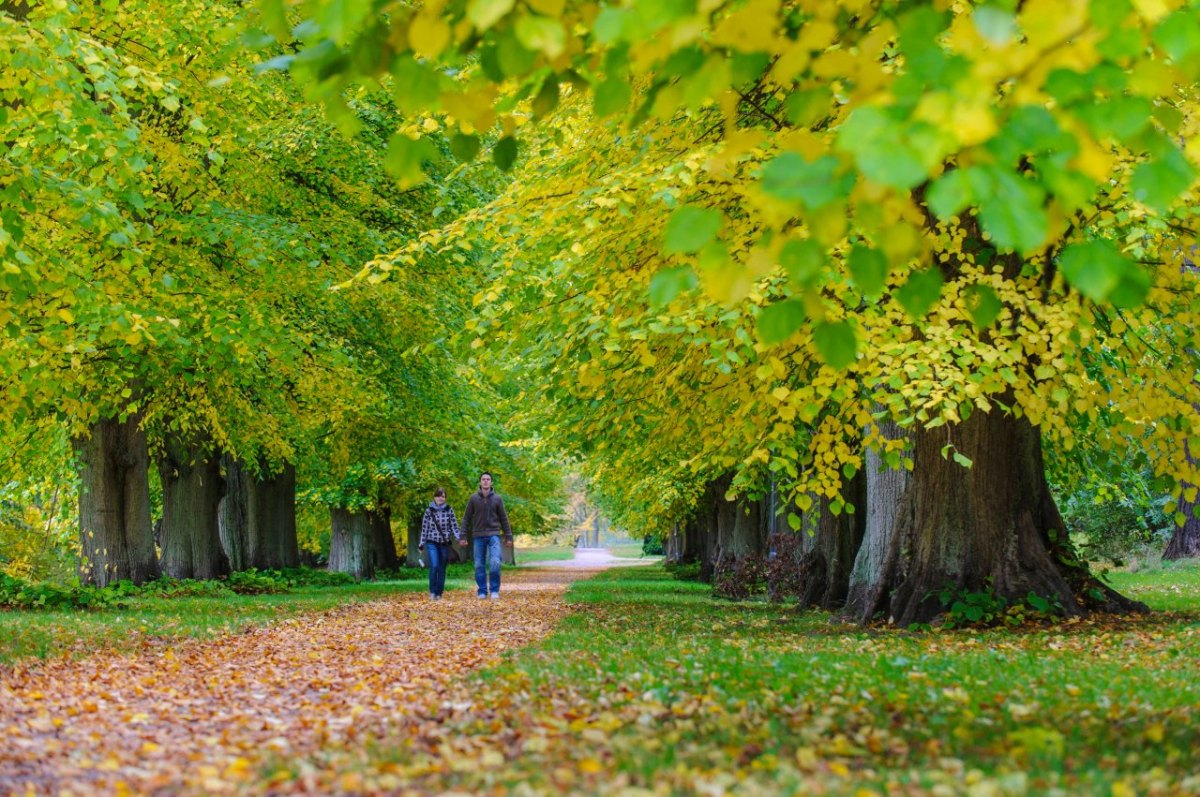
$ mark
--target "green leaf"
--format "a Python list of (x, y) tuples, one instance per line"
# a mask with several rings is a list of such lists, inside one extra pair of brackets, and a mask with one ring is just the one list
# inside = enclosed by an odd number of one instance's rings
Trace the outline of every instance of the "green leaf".
[(400, 133), (395, 133), (390, 138), (383, 162), (384, 170), (405, 188), (425, 182), (426, 177), (422, 166), (425, 161), (434, 160), (437, 156), (437, 151), (428, 139), (414, 139)]
[(366, 17), (371, 13), (372, 5), (369, 0), (327, 0), (320, 5), (317, 20), (323, 34), (338, 45), (345, 45), (351, 38)]
[(823, 86), (813, 89), (795, 92), (788, 97), (784, 105), (785, 115), (792, 124), (801, 127), (807, 127), (830, 115), (833, 105), (833, 93), (829, 88)]
[(968, 468), (972, 467), (973, 463), (971, 459), (955, 450), (952, 456), (955, 462), (964, 467)]
[(490, 28), (512, 10), (515, 4), (515, 0), (470, 0), (467, 7), (467, 16), (478, 31), (484, 31)]
[(597, 16), (593, 26), (593, 33), (598, 43), (602, 45), (607, 45), (618, 41), (622, 38), (625, 25), (629, 12), (624, 9), (610, 6), (605, 6)]
[(597, 116), (602, 117), (622, 111), (627, 107), (632, 95), (632, 91), (628, 82), (624, 80), (610, 77), (596, 85), (593, 91), (594, 111)]
[(523, 46), (532, 51), (540, 51), (553, 60), (564, 52), (566, 42), (566, 31), (559, 20), (532, 14), (526, 14), (517, 19), (514, 29), (516, 36)]
[(1177, 63), (1181, 63), (1200, 52), (1200, 22), (1194, 9), (1177, 11), (1163, 19), (1154, 31), (1153, 40), (1160, 47)]
[(976, 8), (972, 13), (972, 20), (980, 34), (994, 44), (1001, 46), (1006, 45), (1017, 33), (1016, 21), (1012, 13), (996, 5), (986, 5)]
[(847, 194), (853, 179), (852, 175), (835, 176), (839, 165), (837, 158), (826, 156), (810, 162), (798, 153), (786, 152), (765, 163), (761, 175), (763, 191), (770, 196), (784, 200), (797, 201), (809, 209), (818, 209)]
[(1042, 206), (1045, 198), (1045, 192), (1041, 187), (1007, 170), (995, 168), (988, 170), (992, 179), (992, 190), (986, 195), (978, 197), (980, 219), (984, 229), (991, 237), (994, 244), (1000, 248), (1022, 252), (1031, 250), (1044, 243), (1048, 234), (1048, 219)]
[(990, 327), (999, 316), (1004, 307), (994, 289), (990, 285), (977, 285), (969, 286), (966, 293), (966, 303), (973, 322), (977, 328), (982, 329)]
[(947, 221), (956, 215), (969, 205), (972, 199), (971, 183), (968, 175), (963, 169), (955, 169), (945, 173), (931, 185), (926, 195), (926, 204), (939, 220)]
[(550, 74), (543, 82), (541, 88), (531, 103), (531, 109), (535, 119), (540, 119), (552, 112), (559, 102), (559, 84), (556, 75)]
[(836, 322), (822, 322), (817, 324), (813, 332), (814, 342), (821, 359), (835, 369), (844, 369), (855, 361), (857, 353), (857, 339), (852, 325), (846, 320)]
[(757, 321), (757, 329), (760, 340), (766, 345), (775, 345), (786, 340), (802, 327), (806, 319), (806, 313), (802, 301), (788, 299), (768, 305), (760, 311)]
[(516, 139), (512, 136), (504, 136), (494, 145), (492, 153), (493, 162), (503, 171), (509, 171), (515, 162), (518, 152), (518, 145)]
[(723, 216), (719, 210), (693, 205), (686, 205), (678, 208), (673, 212), (667, 223), (664, 235), (664, 253), (671, 254), (697, 252), (715, 238), (723, 223)]
[(780, 265), (786, 270), (793, 283), (799, 286), (806, 286), (812, 283), (820, 274), (826, 262), (825, 250), (816, 242), (810, 239), (804, 240), (792, 240), (785, 244), (779, 254)]
[(658, 310), (668, 305), (681, 293), (694, 289), (697, 285), (697, 278), (691, 267), (687, 265), (660, 270), (654, 275), (649, 286), (649, 298), (652, 308)]
[(1184, 156), (1176, 149), (1172, 148), (1163, 156), (1141, 164), (1134, 171), (1131, 182), (1134, 197), (1145, 204), (1161, 212), (1166, 212), (1179, 196), (1189, 188), (1195, 176), (1193, 169)]
[(937, 268), (930, 268), (912, 273), (906, 283), (895, 292), (895, 297), (911, 318), (918, 320), (924, 317), (928, 312), (940, 299), (943, 282), (943, 276)]
[(259, 5), (265, 28), (279, 43), (288, 43), (292, 38), (291, 26), (288, 21), (284, 0), (261, 0)]
[(849, 253), (848, 264), (851, 275), (855, 284), (863, 295), (868, 298), (874, 298), (880, 295), (885, 287), (890, 268), (888, 261), (882, 252), (862, 245), (855, 245)]
[(478, 136), (458, 133), (452, 136), (449, 142), (450, 149), (453, 155), (460, 161), (466, 163), (474, 160), (481, 148), (481, 142)]
[(409, 115), (415, 115), (437, 107), (440, 94), (439, 76), (434, 70), (422, 63), (417, 62), (409, 54), (397, 57), (391, 69), (393, 80), (393, 94), (398, 109)]
[(1096, 240), (1072, 245), (1066, 248), (1059, 257), (1059, 265), (1064, 276), (1070, 284), (1091, 300), (1098, 302), (1110, 301), (1121, 307), (1135, 306), (1143, 300), (1149, 287), (1149, 279), (1135, 263), (1117, 249), (1113, 243), (1105, 240)]

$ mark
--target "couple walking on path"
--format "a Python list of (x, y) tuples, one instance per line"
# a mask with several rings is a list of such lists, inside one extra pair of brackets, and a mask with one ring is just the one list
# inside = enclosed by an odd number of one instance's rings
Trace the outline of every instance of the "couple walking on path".
[(512, 544), (513, 536), (503, 501), (492, 489), (493, 480), (491, 473), (483, 472), (479, 480), (479, 490), (471, 495), (465, 510), (461, 530), (453, 509), (447, 502), (444, 488), (437, 488), (423, 517), (418, 549), (426, 554), (429, 564), (429, 587), (431, 600), (441, 599), (445, 587), (446, 571), (452, 539), (465, 547), (469, 539), (473, 545), (475, 576), (479, 598), (499, 599), (501, 558), (501, 532), (506, 543)]

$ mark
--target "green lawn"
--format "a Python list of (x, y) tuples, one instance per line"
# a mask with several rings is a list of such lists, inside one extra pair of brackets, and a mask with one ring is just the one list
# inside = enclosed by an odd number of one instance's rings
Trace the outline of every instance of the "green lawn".
[(568, 598), (579, 607), (542, 645), (516, 652), (501, 666), (473, 676), (472, 693), (489, 697), (473, 709), (488, 721), (467, 717), (441, 731), (464, 750), (505, 750), (504, 761), (477, 768), (438, 765), (438, 756), (383, 746), (359, 762), (367, 771), (426, 773), (422, 787), (470, 791), (520, 785), (530, 793), (591, 792), (616, 784), (670, 795), (732, 788), (743, 794), (1050, 794), (1200, 794), (1195, 758), (1200, 732), (1200, 600), (1195, 591), (1200, 571), (1195, 565), (1170, 572), (1113, 576), (1115, 584), (1151, 605), (1178, 610), (1139, 618), (1099, 619), (1009, 630), (913, 632), (839, 624), (826, 613), (806, 612), (759, 602), (738, 604), (712, 599), (706, 585), (675, 581), (659, 567), (615, 570), (572, 586)]
[(569, 560), (574, 558), (574, 549), (569, 546), (539, 546), (528, 548), (519, 548), (515, 550), (515, 558), (518, 565), (531, 562), (535, 562)]
[[(400, 592), (425, 590), (427, 582), (423, 570), (404, 570), (402, 579), (336, 586), (299, 587), (282, 594), (160, 598), (133, 597), (123, 607), (88, 610), (0, 610), (0, 665), (29, 657), (41, 658), (60, 655), (88, 655), (101, 649), (121, 651), (136, 650), (145, 640), (213, 637), (300, 614), (323, 610), (347, 603), (365, 601)], [(448, 589), (473, 587), (473, 567), (456, 563), (448, 568)]]

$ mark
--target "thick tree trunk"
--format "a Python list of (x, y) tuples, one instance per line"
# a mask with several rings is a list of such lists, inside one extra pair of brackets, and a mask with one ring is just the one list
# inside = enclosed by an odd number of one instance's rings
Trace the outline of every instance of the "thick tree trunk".
[(224, 473), (224, 492), (219, 505), (218, 514), (218, 530), (222, 546), (232, 571), (242, 571), (250, 568), (249, 548), (248, 475), (243, 468), (242, 463), (229, 454), (224, 454), (220, 460)]
[(111, 417), (94, 423), (88, 436), (74, 439), (73, 445), (80, 467), (79, 517), (81, 540), (80, 580), (85, 584), (104, 586), (122, 579), (140, 584), (158, 577), (160, 572), (155, 549), (151, 520), (148, 475), (149, 459), (145, 434), (139, 427), (139, 417), (133, 416), (122, 422)]
[[(1058, 603), (1067, 615), (1078, 615), (1089, 609), (1123, 611), (1145, 608), (1115, 593), (1093, 578), (1070, 550), (1066, 531), (1045, 479), (1039, 431), (1027, 421), (996, 409), (987, 413), (977, 410), (962, 424), (914, 432), (914, 471), (896, 522), (899, 552), (883, 580), (894, 587), (889, 604), (891, 619), (900, 626), (929, 621), (943, 611), (940, 591), (990, 592), (1009, 600), (1024, 600), (1029, 592)], [(968, 469), (941, 454), (947, 443), (974, 462)]]
[(330, 571), (347, 573), (359, 580), (368, 579), (374, 576), (375, 559), (374, 540), (375, 531), (370, 517), (366, 511), (351, 511), (336, 507), (331, 509), (331, 522), (332, 528), (329, 567)]
[(293, 568), (299, 566), (299, 550), (296, 527), (295, 504), (295, 471), (292, 465), (286, 464), (280, 473), (262, 478), (250, 478), (245, 481), (247, 488), (248, 548), (250, 566), (259, 569), (272, 569)]
[[(1188, 500), (1187, 495), (1190, 490), (1195, 490), (1196, 486), (1184, 484), (1184, 491), (1179, 501), (1178, 511), (1184, 515), (1185, 521), (1183, 525), (1176, 528), (1171, 539), (1164, 552), (1163, 558), (1169, 560), (1200, 557), (1200, 521), (1197, 517), (1197, 502), (1193, 500)], [(1190, 464), (1195, 462), (1190, 450), (1186, 450), (1185, 455)]]
[(391, 510), (387, 507), (382, 507), (369, 514), (372, 531), (375, 560), (375, 568), (382, 570), (393, 571), (399, 568), (400, 564), (391, 527)]
[[(895, 531), (899, 508), (909, 482), (909, 472), (904, 468), (889, 469), (877, 451), (872, 449), (866, 452), (865, 463), (866, 497), (864, 538), (852, 569), (845, 613), (848, 619), (866, 623), (885, 606), (887, 597), (885, 577), (889, 567), (899, 553)], [(880, 429), (887, 438), (893, 440), (900, 439), (905, 433), (891, 420), (880, 423)]]
[(849, 592), (850, 575), (865, 532), (865, 496), (866, 480), (864, 472), (859, 472), (843, 487), (843, 498), (846, 503), (853, 504), (856, 510), (853, 514), (845, 511), (835, 516), (830, 510), (830, 499), (822, 498), (807, 515), (817, 514), (815, 534), (810, 538), (811, 546), (803, 555), (800, 566), (800, 590), (798, 598), (800, 605), (835, 610), (844, 607)]
[(424, 566), (422, 554), (418, 549), (424, 508), (410, 512), (407, 539), (407, 549), (405, 565), (409, 567), (419, 567)]
[[(1196, 518), (1197, 506), (1196, 502), (1187, 500), (1181, 497), (1177, 508), (1185, 517), (1184, 525), (1176, 527), (1172, 537), (1163, 554), (1163, 558), (1169, 560), (1200, 557), (1200, 519)], [(1185, 484), (1185, 489), (1191, 487)]]
[(162, 568), (166, 574), (176, 578), (213, 579), (230, 573), (230, 566), (221, 544), (219, 528), (219, 507), (223, 490), (219, 461), (181, 445), (170, 443), (158, 464), (163, 493)]

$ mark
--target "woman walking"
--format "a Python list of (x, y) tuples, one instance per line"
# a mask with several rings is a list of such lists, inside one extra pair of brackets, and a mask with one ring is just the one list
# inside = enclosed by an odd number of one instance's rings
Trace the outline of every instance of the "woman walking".
[(431, 600), (440, 600), (444, 591), (450, 544), (453, 537), (461, 544), (465, 544), (452, 507), (447, 503), (444, 489), (438, 487), (433, 494), (433, 498), (423, 517), (418, 549), (425, 553), (429, 563), (429, 587)]

